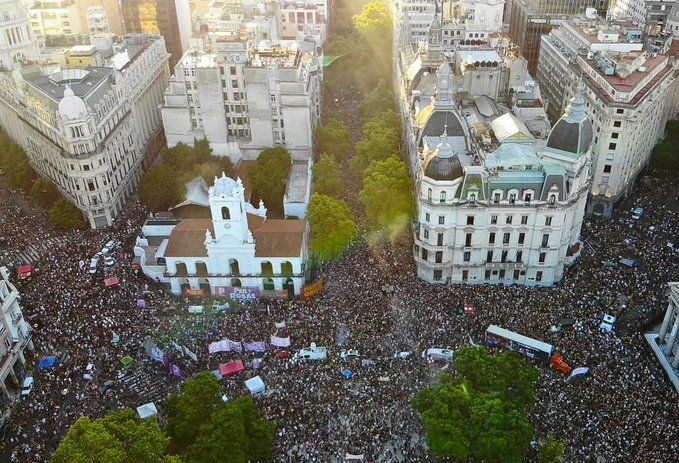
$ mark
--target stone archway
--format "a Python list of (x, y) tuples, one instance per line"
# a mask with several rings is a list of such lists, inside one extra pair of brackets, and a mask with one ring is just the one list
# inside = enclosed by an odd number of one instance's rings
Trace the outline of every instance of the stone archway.
[(293, 299), (295, 295), (295, 287), (293, 279), (288, 277), (284, 282), (283, 285), (283, 290), (287, 290), (288, 292), (288, 297), (289, 299)]
[(275, 286), (274, 281), (272, 278), (264, 278), (263, 281), (263, 289), (266, 290), (275, 290)]
[(593, 207), (592, 211), (593, 215), (600, 217), (603, 216), (605, 209), (604, 205), (602, 204), (595, 204)]

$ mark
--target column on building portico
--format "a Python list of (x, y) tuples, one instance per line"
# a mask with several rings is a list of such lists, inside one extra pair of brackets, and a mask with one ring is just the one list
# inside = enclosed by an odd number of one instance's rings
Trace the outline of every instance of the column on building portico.
[(665, 339), (676, 308), (672, 303), (667, 310), (660, 329), (659, 336), (658, 344), (661, 345), (665, 343)]
[[(199, 279), (197, 278), (191, 278), (187, 279), (189, 280), (190, 289), (195, 290), (201, 289), (200, 288)], [(195, 270), (194, 268), (194, 272), (195, 274)]]
[(665, 355), (669, 356), (672, 354), (672, 350), (676, 341), (679, 330), (679, 317), (676, 317), (675, 321), (673, 325), (669, 340), (668, 341), (666, 347), (664, 351)]
[(181, 286), (177, 278), (170, 278), (170, 285), (172, 294), (177, 295), (181, 295)]

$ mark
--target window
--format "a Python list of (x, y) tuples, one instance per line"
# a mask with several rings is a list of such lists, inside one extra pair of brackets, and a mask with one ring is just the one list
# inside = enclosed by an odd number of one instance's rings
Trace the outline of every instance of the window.
[(541, 252), (539, 255), (539, 263), (544, 263), (546, 259), (546, 254), (545, 252)]
[(276, 95), (272, 95), (274, 94), (270, 95), (270, 102), (275, 103), (277, 100)]
[(611, 178), (607, 175), (603, 175), (601, 178), (601, 183), (608, 184), (609, 182), (609, 178)]
[(485, 279), (488, 280), (490, 279), (491, 275), (491, 270), (485, 270)]
[(428, 222), (430, 221), (430, 215), (429, 213), (425, 213), (425, 221)]
[(509, 244), (510, 240), (510, 234), (509, 232), (505, 232), (503, 236), (503, 244)]
[(470, 262), (471, 252), (467, 251), (465, 253), (464, 251), (463, 258), (464, 262)]
[(513, 274), (513, 278), (514, 280), (518, 280), (519, 278), (520, 271), (518, 270), (514, 270)]
[(509, 196), (509, 203), (511, 204), (515, 204), (516, 196), (516, 194), (515, 193), (511, 193)]
[(528, 222), (528, 217), (527, 215), (523, 215), (522, 217), (521, 215), (521, 223), (522, 225), (526, 225)]
[(616, 128), (620, 128), (621, 126), (621, 121), (614, 121), (613, 126)]
[(545, 217), (545, 226), (551, 226), (552, 222), (552, 216), (549, 216)]
[(474, 225), (474, 216), (467, 216), (467, 225)]
[(476, 194), (473, 194), (473, 193), (469, 195), (469, 202), (473, 204), (475, 203), (476, 199)]
[(441, 251), (437, 251), (435, 254), (435, 262), (438, 263), (442, 263), (443, 252)]
[(429, 237), (429, 230), (425, 228), (424, 231), (424, 239), (428, 239)]
[(607, 153), (606, 160), (609, 161), (613, 161), (614, 159), (614, 154), (610, 153), (608, 155)]
[(543, 273), (542, 271), (538, 271), (536, 274), (536, 281), (540, 282), (541, 280), (542, 282), (542, 277)]
[(495, 243), (495, 235), (497, 235), (493, 232), (492, 231), (489, 235), (489, 244), (491, 244), (491, 245)]
[(235, 76), (237, 74), (237, 70), (235, 66), (230, 66), (230, 74)]
[(518, 250), (516, 253), (516, 261), (517, 263), (521, 263), (522, 261), (522, 250)]
[(609, 143), (609, 149), (611, 150), (615, 150), (617, 146), (617, 143)]
[(620, 109), (620, 108), (616, 110), (616, 113), (619, 114), (624, 114), (624, 109)]
[(530, 203), (532, 199), (532, 194), (528, 193), (530, 194), (526, 194), (524, 200), (526, 204), (530, 204)]
[(549, 235), (550, 234), (543, 234), (542, 239), (541, 247), (548, 247)]
[(446, 191), (441, 191), (440, 194), (440, 202), (445, 202), (446, 198)]
[(525, 233), (519, 233), (518, 243), (519, 245), (523, 245), (525, 241)]
[(437, 246), (443, 246), (443, 243), (444, 237), (443, 233), (438, 233), (437, 242)]
[(492, 215), (491, 218), (491, 224), (493, 224), (493, 225), (497, 224), (497, 222), (498, 216), (496, 215)]
[(437, 281), (440, 281), (442, 278), (442, 270), (434, 270), (433, 273), (433, 279)]
[(506, 217), (506, 224), (512, 224), (513, 215), (512, 217), (511, 215)]
[(428, 250), (423, 248), (422, 251), (421, 256), (423, 260), (427, 260), (428, 258)]
[(549, 198), (549, 204), (551, 205), (555, 205), (556, 199), (556, 195), (550, 195)]
[(468, 280), (468, 272), (469, 274), (468, 270), (463, 270), (462, 274), (462, 278), (464, 281)]
[(619, 138), (619, 134), (618, 132), (614, 132), (611, 134), (611, 138), (613, 139), (617, 139)]
[(494, 254), (493, 250), (491, 250), (487, 252), (487, 257), (486, 261), (489, 263), (493, 261), (493, 254)]
[(504, 269), (500, 269), (499, 272), (499, 279), (505, 279), (506, 274), (506, 270)]
[(430, 188), (428, 189), (427, 198), (430, 202), (432, 199), (433, 194), (433, 190)]
[(503, 250), (501, 254), (501, 261), (502, 263), (506, 263), (508, 255), (508, 250)]
[(472, 234), (470, 233), (466, 233), (465, 240), (465, 246), (467, 247), (471, 247), (472, 245)]
[(493, 201), (495, 204), (499, 203), (501, 197), (500, 193), (494, 193), (493, 197)]
[(604, 167), (604, 171), (602, 172), (606, 173), (610, 173), (612, 168), (612, 165), (605, 165)]
[(444, 225), (445, 223), (445, 216), (440, 216), (439, 215), (438, 220), (439, 225)]

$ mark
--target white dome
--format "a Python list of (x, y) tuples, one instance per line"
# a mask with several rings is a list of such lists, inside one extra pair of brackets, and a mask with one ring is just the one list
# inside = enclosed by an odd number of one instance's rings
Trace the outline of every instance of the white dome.
[(64, 92), (64, 96), (59, 103), (58, 109), (63, 120), (74, 120), (84, 118), (87, 114), (87, 107), (85, 103), (81, 98), (76, 96), (70, 87), (67, 87)]
[(212, 191), (213, 194), (226, 195), (231, 195), (237, 190), (238, 186), (236, 181), (222, 173), (222, 178), (216, 178)]

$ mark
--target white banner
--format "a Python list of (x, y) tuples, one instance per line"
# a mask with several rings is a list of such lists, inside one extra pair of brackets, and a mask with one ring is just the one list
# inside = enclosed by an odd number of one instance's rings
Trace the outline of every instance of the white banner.
[(208, 348), (210, 354), (220, 352), (225, 352), (230, 350), (230, 345), (228, 340), (221, 340), (216, 342), (210, 343), (210, 344)]
[(275, 322), (275, 326), (277, 329), (281, 329), (286, 327), (286, 325), (285, 321), (281, 321), (283, 322)]
[(291, 341), (290, 337), (283, 338), (272, 335), (271, 336), (271, 345), (279, 347), (287, 347), (291, 346)]
[(185, 346), (183, 346), (183, 350), (184, 354), (185, 354), (195, 362), (199, 361), (198, 360), (198, 358), (196, 354), (191, 351)]

